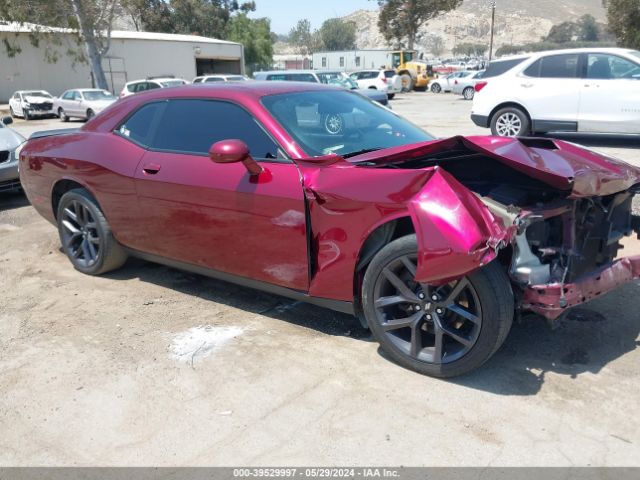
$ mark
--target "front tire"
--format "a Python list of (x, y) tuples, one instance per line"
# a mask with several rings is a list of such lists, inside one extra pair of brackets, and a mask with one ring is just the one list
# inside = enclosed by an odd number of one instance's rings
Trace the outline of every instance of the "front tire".
[(393, 241), (378, 252), (365, 272), (362, 288), (362, 305), (365, 317), (374, 337), (388, 357), (402, 366), (423, 374), (443, 378), (457, 376), (471, 371), (481, 366), (495, 353), (505, 340), (512, 324), (514, 311), (514, 297), (508, 277), (498, 262), (493, 262), (456, 281), (440, 286), (431, 286), (419, 283), (414, 280), (418, 247), (415, 235), (410, 235)]
[(518, 137), (531, 135), (531, 128), (529, 118), (522, 110), (516, 107), (507, 107), (500, 110), (494, 114), (491, 120), (491, 130), (493, 135), (507, 137)]
[(95, 115), (95, 113), (92, 109), (88, 109), (86, 113), (86, 120), (88, 121), (92, 119)]
[(442, 92), (442, 88), (439, 83), (434, 83), (433, 85), (432, 83), (431, 89), (432, 93), (438, 94)]
[(58, 227), (62, 248), (75, 268), (83, 273), (91, 275), (99, 275), (118, 268), (125, 263), (127, 256), (124, 250), (116, 240), (106, 219), (97, 202), (89, 192), (82, 188), (71, 190), (64, 194), (60, 200), (57, 212)]
[(387, 95), (388, 99), (388, 100), (392, 100), (395, 96), (395, 94), (389, 94)]
[(31, 116), (28, 110), (24, 109), (23, 110), (23, 116), (25, 121), (29, 121), (31, 118)]
[(10, 107), (10, 115), (12, 118), (16, 118), (15, 112), (14, 111), (12, 107)]

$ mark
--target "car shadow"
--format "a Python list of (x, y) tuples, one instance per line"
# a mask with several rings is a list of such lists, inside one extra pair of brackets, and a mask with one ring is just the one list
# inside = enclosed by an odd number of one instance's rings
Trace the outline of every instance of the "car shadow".
[[(447, 380), (459, 385), (500, 395), (529, 396), (539, 392), (548, 374), (564, 375), (572, 379), (583, 373), (598, 373), (612, 361), (636, 349), (640, 344), (637, 340), (640, 333), (640, 319), (628, 314), (623, 318), (607, 318), (597, 310), (604, 310), (599, 305), (600, 299), (589, 305), (575, 309), (551, 327), (540, 317), (529, 315), (515, 323), (502, 348), (482, 367), (466, 375)], [(105, 276), (118, 281), (135, 278), (207, 300), (286, 322), (328, 335), (349, 337), (361, 341), (373, 341), (370, 332), (362, 327), (357, 319), (351, 316), (290, 299), (137, 259), (130, 259), (124, 267)], [(610, 294), (632, 298), (639, 285), (636, 281)], [(379, 348), (378, 353), (384, 358), (389, 359)]]
[(539, 134), (538, 137), (545, 138), (553, 138), (564, 141), (576, 143), (588, 147), (603, 147), (629, 149), (638, 149), (640, 144), (640, 135), (589, 134), (571, 133), (549, 133), (547, 134)]
[(4, 192), (0, 192), (0, 212), (3, 211), (24, 207), (30, 205), (30, 204), (25, 194), (20, 190), (18, 191)]
[(527, 316), (515, 324), (501, 349), (481, 368), (469, 374), (452, 380), (456, 384), (501, 395), (534, 396), (541, 388), (548, 374), (561, 375), (574, 379), (585, 373), (597, 374), (611, 362), (634, 350), (639, 346), (640, 318), (630, 313), (638, 310), (631, 305), (624, 308), (628, 312), (624, 317), (608, 318), (601, 313), (600, 302), (617, 295), (631, 299), (638, 287), (638, 281), (625, 286), (601, 299), (570, 311), (565, 317), (556, 321), (552, 329), (541, 317)]
[(206, 300), (262, 315), (333, 336), (344, 336), (366, 341), (370, 339), (370, 332), (363, 328), (355, 317), (287, 298), (227, 282), (133, 258), (128, 260), (123, 268), (105, 275), (105, 277), (122, 280), (135, 278)]

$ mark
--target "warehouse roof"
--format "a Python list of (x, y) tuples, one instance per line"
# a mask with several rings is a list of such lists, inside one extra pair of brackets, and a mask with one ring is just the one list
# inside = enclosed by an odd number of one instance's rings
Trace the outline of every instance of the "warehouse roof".
[[(232, 42), (224, 40), (193, 35), (174, 34), (151, 32), (129, 31), (115, 30), (111, 32), (111, 39), (128, 39), (151, 40), (189, 42), (240, 45), (236, 42)], [(73, 33), (75, 30), (62, 28), (45, 26), (26, 23), (22, 24), (13, 22), (11, 23), (0, 24), (0, 32), (23, 33), (28, 33), (36, 31), (66, 33)]]

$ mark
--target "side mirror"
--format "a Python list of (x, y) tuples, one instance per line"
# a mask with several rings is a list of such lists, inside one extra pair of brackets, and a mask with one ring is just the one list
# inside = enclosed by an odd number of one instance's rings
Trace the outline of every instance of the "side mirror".
[(1, 120), (4, 125), (9, 125), (13, 123), (13, 118), (10, 116), (3, 116)]
[(209, 150), (209, 156), (211, 160), (217, 163), (233, 163), (242, 162), (250, 175), (259, 175), (263, 170), (261, 166), (251, 157), (248, 146), (240, 140), (234, 139), (230, 139), (217, 142), (212, 145)]

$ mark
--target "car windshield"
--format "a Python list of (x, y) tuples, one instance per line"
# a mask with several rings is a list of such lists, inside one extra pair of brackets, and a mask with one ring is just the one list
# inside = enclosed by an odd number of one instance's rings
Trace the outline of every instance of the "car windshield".
[(46, 98), (52, 98), (52, 96), (46, 92), (42, 91), (25, 91), (27, 92), (23, 92), (23, 96), (39, 97)]
[(281, 94), (266, 96), (262, 99), (263, 105), (301, 147), (311, 156), (318, 156), (333, 153), (348, 157), (362, 152), (433, 140), (433, 136), (381, 106), (357, 94), (345, 91), (313, 91)]
[(91, 91), (84, 91), (83, 94), (84, 98), (89, 101), (110, 100), (115, 98), (110, 92), (102, 90), (93, 90)]
[(168, 81), (163, 81), (159, 82), (163, 87), (167, 87), (180, 86), (185, 84), (186, 83), (182, 80), (166, 80)]

